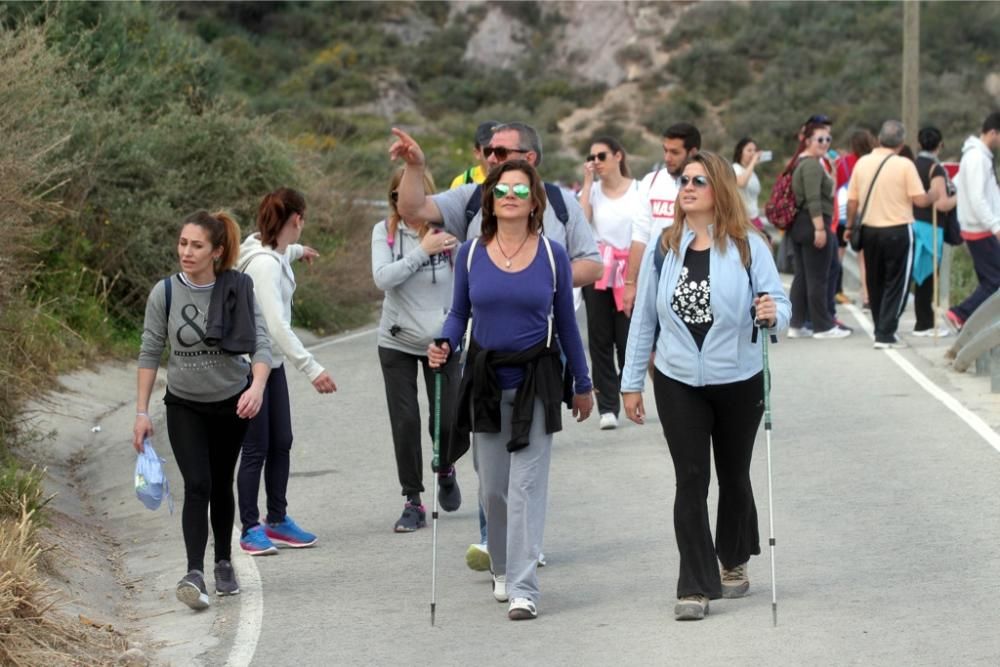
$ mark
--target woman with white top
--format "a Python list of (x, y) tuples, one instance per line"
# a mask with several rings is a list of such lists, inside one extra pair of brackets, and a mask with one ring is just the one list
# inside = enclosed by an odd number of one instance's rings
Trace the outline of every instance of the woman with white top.
[[(267, 326), (272, 348), (272, 363), (260, 411), (250, 424), (243, 442), (237, 481), (242, 529), (240, 543), (243, 551), (254, 556), (278, 553), (276, 545), (298, 548), (313, 546), (317, 540), (316, 535), (302, 529), (287, 513), (287, 490), (290, 471), (290, 454), (293, 438), (288, 387), (284, 364), (285, 360), (308, 377), (317, 392), (322, 394), (337, 391), (332, 378), (300, 341), (291, 326), (291, 308), (296, 282), (291, 262), (300, 259), (309, 263), (319, 255), (315, 250), (298, 244), (305, 223), (306, 203), (300, 192), (287, 188), (280, 188), (264, 197), (259, 207), (257, 222), (258, 231), (246, 238), (240, 249), (239, 269), (253, 279), (255, 296)], [(267, 510), (265, 521), (261, 525), (258, 498), (262, 472), (264, 478)]]
[(761, 190), (760, 182), (755, 170), (761, 155), (754, 140), (750, 137), (744, 137), (737, 142), (734, 152), (733, 164), (737, 185), (747, 211), (749, 221), (759, 230), (763, 231), (763, 224), (760, 218), (758, 200)]
[(642, 201), (636, 180), (630, 177), (626, 153), (622, 145), (613, 137), (598, 137), (592, 144), (584, 166), (584, 179), (579, 203), (593, 227), (604, 266), (604, 272), (600, 280), (582, 288), (586, 305), (589, 347), (593, 368), (593, 377), (600, 417), (600, 429), (616, 429), (620, 407), (619, 387), (629, 329), (629, 319), (624, 310), (623, 300), (633, 221), (641, 212)]

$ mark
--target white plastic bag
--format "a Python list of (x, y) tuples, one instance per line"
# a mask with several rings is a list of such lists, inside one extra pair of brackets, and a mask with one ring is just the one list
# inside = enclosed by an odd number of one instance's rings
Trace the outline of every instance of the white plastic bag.
[(137, 497), (147, 509), (157, 510), (165, 496), (167, 498), (169, 513), (173, 513), (173, 500), (169, 490), (169, 483), (166, 477), (163, 467), (164, 460), (157, 455), (153, 447), (151, 439), (147, 437), (143, 441), (144, 451), (137, 455), (135, 470), (135, 489)]

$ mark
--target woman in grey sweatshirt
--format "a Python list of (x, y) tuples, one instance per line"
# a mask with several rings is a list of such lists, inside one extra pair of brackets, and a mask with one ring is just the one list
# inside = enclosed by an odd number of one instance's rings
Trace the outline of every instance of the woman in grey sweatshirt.
[[(233, 595), (240, 591), (231, 563), (231, 537), (234, 515), (233, 475), (248, 421), (259, 412), (271, 364), (270, 345), (266, 325), (252, 298), (252, 279), (231, 269), (239, 255), (240, 229), (228, 214), (198, 211), (185, 220), (176, 246), (182, 271), (154, 285), (147, 302), (141, 349), (138, 362), (137, 411), (132, 443), (138, 453), (144, 450), (144, 441), (154, 433), (149, 411), (149, 403), (163, 350), (169, 345), (165, 402), (168, 438), (184, 482), (182, 526), (187, 556), (187, 573), (176, 586), (177, 599), (196, 610), (208, 608), (209, 599), (204, 579), (204, 558), (209, 532), (209, 513), (214, 537), (215, 586), (217, 595)], [(224, 351), (219, 345), (206, 339), (213, 300), (217, 300), (217, 283), (234, 283), (247, 298), (234, 298), (232, 311), (221, 313), (229, 322), (253, 322), (251, 357)]]
[[(394, 532), (412, 532), (426, 525), (426, 512), (419, 495), (424, 491), (417, 380), (418, 368), (422, 367), (430, 408), (428, 430), (433, 438), (434, 380), (426, 354), (428, 346), (440, 332), (451, 302), (453, 278), (452, 251), (458, 247), (455, 237), (422, 221), (402, 220), (396, 208), (397, 189), (403, 172), (399, 169), (391, 179), (389, 191), (389, 216), (374, 226), (372, 234), (372, 270), (376, 286), (385, 292), (378, 336), (378, 351), (385, 384), (399, 480), (406, 501), (402, 515), (394, 526)], [(446, 440), (450, 439), (454, 400), (458, 379), (458, 364), (456, 360), (442, 368), (441, 431), (442, 451), (448, 451)], [(451, 462), (443, 462), (438, 474), (440, 490), (438, 498), (444, 511), (458, 510), (461, 497)], [(429, 177), (425, 177), (427, 192), (434, 191)]]

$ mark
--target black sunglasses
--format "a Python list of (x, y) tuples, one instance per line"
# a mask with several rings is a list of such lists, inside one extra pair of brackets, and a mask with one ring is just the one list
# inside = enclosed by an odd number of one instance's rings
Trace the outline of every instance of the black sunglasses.
[(482, 149), (483, 156), (487, 158), (495, 154), (498, 161), (506, 161), (510, 153), (520, 153), (525, 154), (530, 151), (525, 149), (499, 147), (495, 147), (487, 146)]
[(588, 162), (592, 162), (596, 159), (602, 162), (606, 160), (609, 154), (607, 151), (602, 151), (595, 154), (588, 154), (586, 160)]
[(698, 175), (691, 177), (686, 175), (682, 175), (679, 180), (680, 186), (685, 187), (689, 184), (693, 183), (696, 188), (706, 188), (709, 184), (708, 179), (702, 175)]

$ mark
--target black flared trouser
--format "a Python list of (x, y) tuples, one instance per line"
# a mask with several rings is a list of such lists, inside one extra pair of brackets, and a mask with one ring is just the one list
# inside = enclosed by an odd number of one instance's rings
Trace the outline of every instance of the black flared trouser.
[[(677, 596), (704, 595), (712, 599), (721, 597), (720, 561), (723, 567), (732, 568), (748, 561), (750, 556), (760, 553), (757, 513), (750, 478), (750, 465), (756, 433), (763, 413), (763, 374), (759, 373), (746, 380), (727, 384), (695, 387), (676, 381), (656, 371), (654, 375), (654, 390), (657, 408), (674, 466), (676, 479), (674, 526), (680, 558)], [(719, 490), (715, 541), (713, 546), (707, 502), (711, 472), (710, 455), (713, 451)]]

